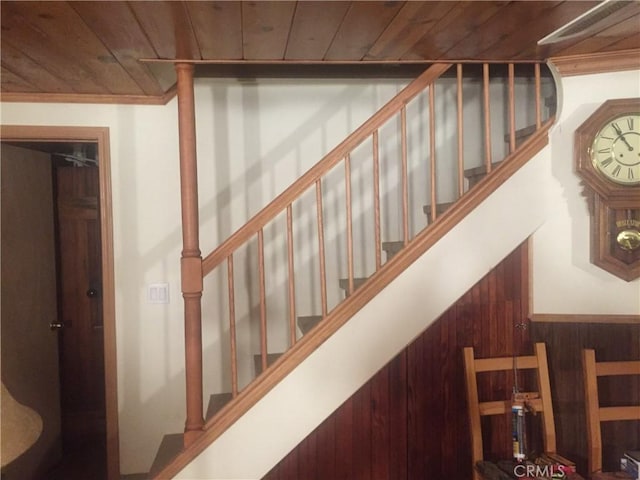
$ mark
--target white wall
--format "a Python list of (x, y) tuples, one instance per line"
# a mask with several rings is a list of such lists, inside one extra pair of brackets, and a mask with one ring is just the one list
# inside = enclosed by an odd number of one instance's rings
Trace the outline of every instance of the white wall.
[(640, 314), (640, 279), (630, 282), (622, 280), (590, 263), (589, 256), (589, 214), (578, 176), (574, 172), (574, 132), (606, 99), (640, 97), (640, 71), (635, 71), (561, 78), (561, 112), (550, 136), (552, 159), (552, 172), (555, 183), (553, 194), (556, 199), (553, 214), (532, 238), (533, 314)]

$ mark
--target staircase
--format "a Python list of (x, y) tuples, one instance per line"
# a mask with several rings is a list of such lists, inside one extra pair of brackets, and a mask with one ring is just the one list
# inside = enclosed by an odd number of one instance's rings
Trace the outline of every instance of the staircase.
[[(545, 181), (543, 149), (551, 119), (542, 113), (541, 66), (527, 66), (530, 77), (516, 75), (516, 65), (497, 66), (508, 94), (502, 103), (506, 129), (493, 135), (508, 138), (507, 155), (495, 161), (491, 114), (492, 66), (435, 64), (422, 74), (315, 166), (204, 259), (199, 256), (197, 233), (197, 188), (188, 182), (195, 174), (195, 153), (189, 133), (192, 129), (193, 89), (188, 66), (178, 66), (184, 227), (183, 274), (187, 366), (187, 417), (185, 433), (166, 435), (150, 473), (151, 478), (260, 478), (306, 434), (451, 304), (463, 292), (541, 224), (547, 208), (535, 185)], [(203, 277), (213, 272), (226, 278), (229, 352), (229, 391), (206, 394), (210, 402), (204, 416), (202, 404), (202, 321), (199, 304)], [(457, 149), (453, 168), (438, 162), (443, 143), (437, 132), (439, 114), (435, 93), (449, 84), (456, 90), (455, 135), (448, 140)], [(475, 96), (468, 82), (477, 83), (484, 156), (479, 165), (465, 163), (465, 96)], [(516, 79), (530, 78), (534, 126), (527, 131), (529, 138), (516, 148), (522, 118), (531, 118), (528, 112), (516, 121)], [(501, 231), (505, 217), (526, 211), (527, 215), (495, 239), (494, 231)], [(235, 272), (247, 270), (253, 261), (255, 288), (245, 287)], [(468, 266), (463, 272), (447, 272), (446, 258), (454, 254)], [(249, 337), (258, 351), (250, 354), (240, 338), (253, 322), (259, 327)], [(312, 246), (299, 247), (302, 234), (315, 225)], [(420, 192), (422, 221), (411, 213), (418, 207), (414, 192)], [(427, 168), (423, 163), (425, 152), (415, 152), (413, 145), (428, 145)], [(270, 307), (281, 292), (287, 293), (278, 308)], [(425, 188), (410, 188), (421, 173)], [(442, 172), (454, 172), (448, 182), (442, 182)], [(477, 254), (479, 247), (494, 244), (496, 248), (484, 248), (480, 259)], [(247, 370), (253, 370), (255, 378), (246, 380)], [(419, 124), (420, 135), (416, 136), (416, 110)], [(267, 444), (259, 432), (270, 434)], [(471, 81), (465, 77), (465, 70), (471, 70)]]

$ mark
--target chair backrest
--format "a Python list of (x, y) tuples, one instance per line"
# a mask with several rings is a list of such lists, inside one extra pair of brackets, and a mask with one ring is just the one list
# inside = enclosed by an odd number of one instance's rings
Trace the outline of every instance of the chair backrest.
[[(464, 352), (464, 357), (468, 410), (471, 437), (472, 453), (472, 464), (474, 480), (479, 480), (480, 477), (475, 468), (476, 463), (483, 460), (483, 451), (481, 421), (481, 416), (492, 415), (511, 414), (512, 398), (479, 402), (476, 374), (485, 372), (513, 370), (514, 366), (514, 357), (500, 357), (475, 359), (473, 347), (465, 347)], [(538, 394), (538, 398), (534, 398), (531, 403), (536, 412), (540, 413), (542, 417), (542, 429), (544, 448), (546, 452), (556, 452), (556, 437), (547, 360), (545, 343), (536, 343), (533, 355), (515, 357), (516, 366), (518, 370), (535, 369), (538, 387), (538, 392), (531, 392)]]
[(587, 429), (588, 456), (590, 473), (595, 473), (602, 470), (602, 451), (601, 422), (613, 421), (640, 420), (640, 404), (636, 405), (605, 407), (600, 406), (598, 387), (598, 377), (630, 375), (640, 375), (640, 360), (634, 361), (616, 361), (596, 362), (594, 349), (583, 349), (583, 367)]

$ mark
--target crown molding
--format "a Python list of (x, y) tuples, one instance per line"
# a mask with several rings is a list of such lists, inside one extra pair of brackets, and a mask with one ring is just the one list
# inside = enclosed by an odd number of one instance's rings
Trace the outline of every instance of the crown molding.
[(549, 61), (556, 69), (562, 77), (633, 70), (640, 70), (640, 49), (627, 50), (598, 53), (551, 57)]
[(165, 105), (176, 96), (176, 87), (175, 85), (162, 95), (126, 95), (104, 94), (50, 93), (14, 92), (0, 92), (0, 102), (33, 103), (55, 103), (110, 104), (149, 105)]

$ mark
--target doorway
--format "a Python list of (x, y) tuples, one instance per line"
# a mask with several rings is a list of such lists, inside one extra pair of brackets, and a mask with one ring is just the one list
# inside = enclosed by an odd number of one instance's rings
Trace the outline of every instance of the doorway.
[[(75, 457), (100, 463), (105, 478), (112, 480), (119, 479), (116, 355), (115, 344), (115, 316), (113, 271), (113, 251), (108, 129), (80, 127), (32, 127), (2, 126), (0, 138), (3, 144), (7, 143), (50, 155), (51, 170), (57, 229), (57, 267), (58, 311), (63, 313), (49, 324), (54, 337), (59, 335), (63, 451), (76, 451)], [(84, 327), (65, 312), (75, 312), (85, 323)], [(78, 456), (78, 446), (87, 449), (84, 454)], [(72, 465), (65, 475), (69, 478), (74, 474)], [(62, 466), (68, 460), (63, 457)]]

